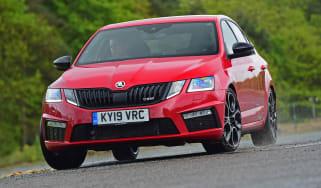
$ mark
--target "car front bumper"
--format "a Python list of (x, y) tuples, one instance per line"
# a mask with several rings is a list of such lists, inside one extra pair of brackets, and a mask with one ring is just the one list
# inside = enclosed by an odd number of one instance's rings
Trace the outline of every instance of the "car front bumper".
[[(182, 93), (174, 97), (156, 104), (146, 106), (142, 106), (122, 108), (104, 109), (90, 110), (78, 107), (68, 103), (64, 100), (58, 103), (43, 103), (43, 112), (42, 117), (43, 131), (46, 147), (51, 151), (57, 151), (72, 147), (81, 147), (94, 148), (103, 147), (107, 148), (112, 147), (118, 144), (131, 144), (144, 145), (161, 143), (162, 144), (173, 141), (198, 142), (210, 140), (219, 140), (222, 136), (223, 132), (225, 105), (225, 90), (217, 90), (213, 91), (207, 91), (191, 93), (182, 92)], [(118, 110), (139, 109), (142, 108), (149, 108), (149, 113), (150, 121), (167, 118), (172, 121), (177, 131), (177, 132), (166, 135), (166, 133), (154, 135), (128, 137), (124, 136), (117, 138), (97, 139), (93, 136), (92, 138), (86, 140), (82, 139), (74, 139), (76, 126), (86, 126), (91, 129), (84, 129), (89, 131), (94, 127), (92, 124), (92, 113), (94, 112)], [(217, 119), (213, 124), (213, 127), (206, 127), (192, 130), (187, 125), (182, 115), (183, 114), (203, 109), (210, 109), (214, 112)], [(46, 121), (53, 121), (67, 122), (63, 134), (61, 141), (47, 139), (48, 135), (46, 133)], [(133, 124), (125, 124), (112, 126), (121, 126), (123, 127), (121, 131), (126, 132), (126, 127), (129, 127)], [(203, 126), (202, 121), (197, 126)], [(111, 125), (102, 125), (99, 127), (109, 126)], [(198, 120), (202, 120), (201, 116)], [(162, 126), (161, 124), (157, 126)]]

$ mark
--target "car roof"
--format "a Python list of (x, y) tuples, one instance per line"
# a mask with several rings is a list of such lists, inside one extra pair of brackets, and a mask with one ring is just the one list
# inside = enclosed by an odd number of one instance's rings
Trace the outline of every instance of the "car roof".
[(215, 21), (219, 20), (223, 18), (228, 18), (227, 16), (221, 15), (187, 15), (185, 16), (179, 16), (163, 17), (146, 19), (131, 21), (118, 23), (114, 24), (110, 24), (103, 27), (100, 30), (112, 29), (117, 28), (135, 26), (141, 25), (156, 24), (167, 23), (180, 22), (184, 22), (203, 21)]

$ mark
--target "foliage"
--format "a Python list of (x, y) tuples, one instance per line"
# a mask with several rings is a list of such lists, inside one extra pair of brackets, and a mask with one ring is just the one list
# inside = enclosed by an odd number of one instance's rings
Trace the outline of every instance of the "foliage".
[(41, 0), (37, 0), (35, 1), (30, 1), (29, 4), (32, 9), (33, 10), (48, 20), (50, 24), (54, 24), (60, 33), (69, 49), (69, 53), (75, 57), (89, 37), (96, 32), (96, 30), (104, 25), (125, 21), (140, 19), (149, 16), (149, 9), (150, 3), (146, 0), (141, 0), (138, 5), (134, 0), (87, 0), (79, 2), (80, 1), (56, 0), (49, 1)]
[(8, 155), (4, 156), (0, 162), (0, 168), (4, 168), (10, 166), (26, 163), (31, 163), (40, 161), (44, 161), (44, 158), (43, 158), (41, 149), (39, 143), (39, 138), (37, 137), (34, 141), (32, 145), (25, 145), (23, 146), (23, 150), (21, 150), (18, 148), (13, 149), (12, 153), (11, 153)]
[(46, 86), (49, 82), (57, 76), (56, 72), (51, 68), (50, 57), (57, 54), (60, 39), (58, 33), (54, 31), (51, 27), (47, 25), (45, 20), (39, 19), (36, 15), (27, 12), (27, 7), (23, 0), (14, 0), (12, 1), (0, 0), (0, 56), (0, 65), (2, 69), (0, 76), (0, 86), (1, 90), (0, 103), (0, 132), (2, 133), (0, 137), (0, 156), (10, 153), (13, 149), (31, 142), (30, 138), (35, 134), (37, 128), (35, 128), (39, 121), (40, 115), (42, 96)]

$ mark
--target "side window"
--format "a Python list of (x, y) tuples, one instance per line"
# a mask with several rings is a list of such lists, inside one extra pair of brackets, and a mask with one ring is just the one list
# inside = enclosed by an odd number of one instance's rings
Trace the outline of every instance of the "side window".
[(234, 43), (237, 43), (237, 41), (235, 37), (235, 36), (230, 28), (226, 22), (227, 21), (222, 21), (221, 24), (222, 32), (225, 46), (226, 52), (228, 55), (233, 54), (233, 50), (232, 49)]
[(239, 42), (243, 42), (248, 43), (244, 36), (242, 32), (237, 25), (236, 25), (232, 22), (228, 21), (228, 22), (232, 29), (234, 33), (235, 34), (238, 41)]

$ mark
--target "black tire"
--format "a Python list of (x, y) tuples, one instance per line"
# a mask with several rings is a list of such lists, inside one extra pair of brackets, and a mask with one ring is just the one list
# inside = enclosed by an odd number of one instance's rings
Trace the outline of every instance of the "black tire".
[(255, 146), (262, 146), (266, 145), (275, 144), (277, 140), (277, 120), (276, 103), (275, 96), (272, 90), (269, 90), (268, 107), (266, 120), (265, 125), (263, 129), (259, 131), (251, 133), (251, 137), (252, 141)]
[(225, 109), (224, 128), (224, 132), (222, 137), (219, 141), (215, 142), (204, 142), (203, 145), (204, 149), (210, 154), (224, 152), (230, 152), (234, 151), (238, 148), (240, 141), (242, 133), (241, 113), (239, 105), (236, 94), (235, 93), (231, 88), (228, 88), (226, 96)]
[(139, 148), (138, 147), (134, 147), (124, 146), (125, 147), (114, 148), (112, 151), (114, 158), (119, 161), (123, 161), (134, 160), (137, 158), (139, 152)]
[(48, 165), (57, 170), (68, 169), (76, 168), (80, 167), (83, 162), (84, 162), (87, 152), (87, 150), (82, 148), (75, 148), (61, 151), (57, 152), (52, 152), (47, 149), (44, 142), (42, 124), (40, 121), (40, 143), (43, 155)]

